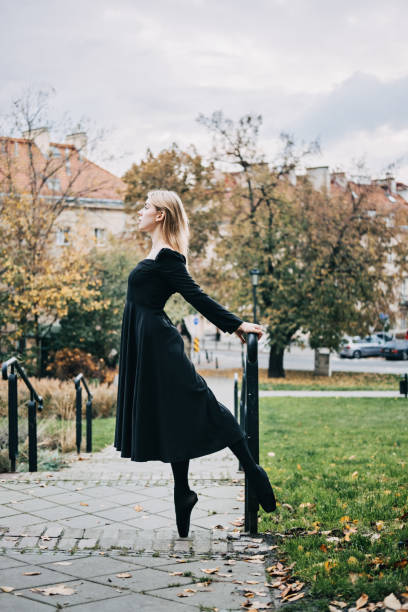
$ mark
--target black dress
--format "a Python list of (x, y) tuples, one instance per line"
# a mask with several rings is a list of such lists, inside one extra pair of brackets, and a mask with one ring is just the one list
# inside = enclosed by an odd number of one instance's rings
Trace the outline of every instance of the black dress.
[(210, 321), (225, 332), (233, 333), (243, 321), (206, 294), (188, 273), (185, 255), (166, 247), (160, 250), (155, 259), (142, 259), (129, 275), (127, 296), (122, 324), (115, 436), (114, 446), (123, 456), (135, 461), (160, 460), (164, 462), (172, 462), (206, 455), (220, 450), (244, 437), (244, 433), (231, 411), (218, 401), (204, 379), (197, 373), (193, 364), (184, 351), (184, 342), (178, 330), (163, 310), (166, 302), (173, 293), (178, 292)]

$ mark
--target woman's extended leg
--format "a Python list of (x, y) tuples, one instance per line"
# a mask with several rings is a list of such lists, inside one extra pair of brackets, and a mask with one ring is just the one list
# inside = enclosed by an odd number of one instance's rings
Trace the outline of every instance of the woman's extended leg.
[(188, 479), (189, 459), (171, 463), (174, 479), (174, 500), (176, 516), (176, 521), (178, 532), (180, 537), (187, 537), (189, 531), (191, 511), (198, 500), (196, 493), (190, 489)]
[(273, 512), (276, 508), (276, 502), (273, 490), (268, 477), (264, 469), (256, 463), (252, 456), (245, 437), (236, 442), (228, 446), (239, 460), (244, 470), (245, 474), (248, 479), (250, 486), (253, 486), (259, 502), (266, 512)]

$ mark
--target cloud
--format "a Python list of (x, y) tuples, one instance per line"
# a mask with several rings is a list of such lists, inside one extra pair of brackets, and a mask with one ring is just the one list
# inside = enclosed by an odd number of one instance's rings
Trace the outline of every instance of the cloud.
[[(255, 0), (250, 4), (243, 0), (158, 0), (148, 3), (137, 0), (72, 0), (68, 3), (57, 3), (50, 0), (3, 0), (0, 27), (0, 52), (5, 59), (1, 67), (0, 111), (4, 111), (27, 83), (48, 83), (56, 88), (55, 109), (61, 112), (68, 110), (73, 117), (86, 116), (114, 131), (106, 145), (117, 159), (109, 162), (111, 170), (120, 174), (142, 157), (149, 146), (155, 153), (175, 141), (182, 147), (194, 142), (202, 151), (209, 150), (210, 136), (194, 121), (199, 113), (209, 114), (218, 109), (234, 119), (248, 112), (261, 113), (265, 119), (261, 137), (267, 148), (283, 128), (300, 138), (313, 139), (320, 134), (323, 148), (334, 158), (337, 150), (340, 157), (360, 145), (366, 147), (377, 161), (384, 163), (402, 150), (397, 135), (406, 128), (407, 116), (404, 107), (408, 86), (408, 39), (405, 32), (408, 14), (407, 0), (395, 0), (385, 6), (382, 0), (345, 0), (338, 4), (320, 0)], [(380, 146), (379, 135), (385, 140)]]

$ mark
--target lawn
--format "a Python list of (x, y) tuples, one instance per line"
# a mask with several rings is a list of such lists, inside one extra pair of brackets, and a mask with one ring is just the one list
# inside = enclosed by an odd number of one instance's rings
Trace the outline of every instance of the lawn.
[[(346, 390), (350, 391), (371, 390), (376, 390), (399, 391), (399, 382), (402, 377), (397, 374), (361, 373), (355, 372), (333, 372), (331, 377), (323, 376), (315, 376), (313, 371), (293, 370), (285, 370), (285, 377), (279, 378), (269, 378), (267, 372), (267, 368), (259, 368), (259, 390)], [(213, 370), (197, 367), (197, 371), (204, 377), (228, 377), (232, 380), (236, 372), (240, 382), (242, 377), (242, 370), (237, 368), (219, 369)]]
[(376, 602), (393, 592), (397, 595), (408, 588), (408, 493), (407, 462), (408, 434), (407, 429), (408, 403), (405, 399), (289, 398), (261, 398), (260, 403), (260, 459), (274, 486), (279, 505), (276, 513), (268, 514), (260, 509), (259, 531), (277, 534), (278, 555), (287, 565), (296, 562), (292, 571), (299, 580), (306, 583), (308, 597), (290, 605), (291, 610), (327, 610), (329, 602), (334, 599), (353, 604), (362, 593), (367, 594), (370, 602)]

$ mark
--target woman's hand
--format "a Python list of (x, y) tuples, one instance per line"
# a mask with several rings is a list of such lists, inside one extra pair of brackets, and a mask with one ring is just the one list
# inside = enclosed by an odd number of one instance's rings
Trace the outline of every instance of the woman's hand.
[(256, 333), (258, 336), (258, 342), (263, 334), (261, 325), (244, 321), (234, 332), (240, 339), (242, 344), (246, 343), (246, 339), (244, 335), (245, 334), (252, 332)]

